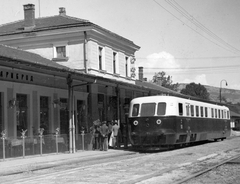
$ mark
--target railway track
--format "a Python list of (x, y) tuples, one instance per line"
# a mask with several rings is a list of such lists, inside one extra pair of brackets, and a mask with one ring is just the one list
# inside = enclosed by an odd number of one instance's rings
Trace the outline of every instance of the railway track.
[[(14, 172), (3, 174), (0, 175), (0, 183), (8, 184), (35, 183), (41, 183), (41, 180), (48, 178), (56, 177), (64, 175), (70, 173), (76, 172), (80, 170), (85, 170), (89, 168), (98, 167), (105, 164), (111, 164), (117, 162), (121, 162), (123, 160), (127, 160), (133, 158), (139, 158), (144, 157), (145, 154), (139, 154), (132, 152), (131, 152), (127, 154), (123, 154), (115, 155), (116, 157), (96, 157), (98, 158), (93, 157), (90, 161), (88, 157), (88, 159), (84, 159), (76, 160), (76, 162), (72, 162), (68, 164), (64, 163), (66, 164), (61, 165), (61, 163), (42, 167), (35, 167)], [(33, 173), (38, 173), (36, 174)], [(117, 161), (116, 160), (117, 157)]]
[[(192, 183), (194, 179), (196, 179), (198, 177), (202, 176), (207, 173), (223, 165), (228, 164), (235, 160), (240, 158), (240, 155), (236, 155), (238, 156), (235, 156), (231, 158), (224, 160), (219, 163), (212, 166), (206, 168), (196, 173), (191, 175), (188, 177), (174, 183), (175, 184), (182, 184), (191, 182)], [(236, 162), (234, 163), (240, 164), (240, 162)]]
[(56, 183), (72, 183), (76, 182), (85, 183), (100, 183), (133, 184), (158, 184), (162, 183), (166, 184), (170, 183), (173, 184), (192, 184), (194, 179), (201, 177), (205, 174), (235, 159), (240, 157), (240, 149), (227, 149), (224, 151), (202, 155), (201, 151), (205, 152), (203, 147), (213, 147), (224, 142), (220, 142), (209, 145), (203, 145), (200, 147), (192, 147), (173, 151), (149, 154), (138, 154), (133, 153), (128, 155), (119, 155), (114, 158), (109, 157), (98, 159), (93, 159), (89, 160), (81, 159), (70, 164), (46, 169), (30, 170), (20, 174), (0, 177), (0, 183), (8, 184), (21, 183), (27, 184)]
[[(127, 182), (130, 184), (167, 184), (169, 183), (174, 184), (191, 184), (208, 183), (217, 182), (211, 181), (205, 181), (204, 183), (204, 178), (206, 174), (222, 166), (227, 165), (228, 165), (228, 170), (231, 170), (232, 165), (235, 169), (237, 167), (232, 164), (236, 164), (240, 167), (240, 154), (235, 155), (223, 160), (215, 162), (210, 160), (215, 157), (216, 157), (218, 161), (217, 154), (213, 154), (208, 156), (193, 163), (186, 163), (182, 165), (170, 168), (153, 173), (151, 175), (140, 178), (139, 177), (137, 182), (137, 180), (133, 181), (134, 180)], [(222, 175), (221, 174), (220, 172), (224, 172), (226, 171), (218, 171), (218, 175)], [(201, 177), (203, 177), (201, 179), (197, 180), (197, 179)], [(233, 161), (237, 159), (239, 161)], [(220, 184), (220, 181), (216, 183)], [(165, 179), (167, 178), (172, 178), (170, 179)], [(234, 182), (235, 184), (235, 179)], [(228, 183), (230, 182), (225, 182)], [(128, 183), (123, 183), (126, 184)]]

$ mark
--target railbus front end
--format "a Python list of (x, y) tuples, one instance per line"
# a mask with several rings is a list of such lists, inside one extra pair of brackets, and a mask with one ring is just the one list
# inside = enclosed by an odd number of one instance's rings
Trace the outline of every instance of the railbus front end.
[(142, 99), (138, 98), (132, 101), (130, 105), (129, 124), (129, 138), (132, 145), (136, 148), (161, 148), (170, 145), (174, 144), (176, 137), (176, 133), (174, 129), (176, 117), (174, 116), (167, 116), (167, 101), (154, 102), (156, 101), (152, 98), (146, 98), (148, 97)]

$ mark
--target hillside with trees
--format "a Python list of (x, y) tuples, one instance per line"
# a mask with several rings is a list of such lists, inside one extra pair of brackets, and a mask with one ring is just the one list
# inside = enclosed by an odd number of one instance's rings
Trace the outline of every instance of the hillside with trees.
[[(183, 94), (201, 98), (207, 100), (208, 100), (220, 103), (220, 88), (216, 87), (198, 84), (192, 83), (188, 84), (178, 83), (173, 83), (172, 78), (172, 77), (168, 75), (163, 71), (161, 72), (155, 73), (155, 74), (150, 82), (155, 84), (178, 92)], [(233, 111), (240, 114), (240, 90), (221, 88), (221, 102), (224, 103)]]
[[(222, 98), (222, 102), (226, 103), (235, 104), (240, 104), (240, 90), (238, 90), (222, 88), (221, 93)], [(209, 94), (209, 100), (219, 102), (220, 100), (219, 101), (220, 88), (211, 86), (204, 85), (204, 86), (207, 90)], [(180, 83), (178, 86), (178, 90), (177, 91), (179, 92), (186, 87), (187, 84)]]

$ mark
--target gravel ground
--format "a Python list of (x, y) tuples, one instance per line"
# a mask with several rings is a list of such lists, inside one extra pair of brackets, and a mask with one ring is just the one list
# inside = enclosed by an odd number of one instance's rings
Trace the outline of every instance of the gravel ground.
[(185, 184), (239, 184), (240, 182), (240, 174), (239, 176), (240, 170), (240, 164), (225, 164), (207, 173), (189, 181), (184, 183)]

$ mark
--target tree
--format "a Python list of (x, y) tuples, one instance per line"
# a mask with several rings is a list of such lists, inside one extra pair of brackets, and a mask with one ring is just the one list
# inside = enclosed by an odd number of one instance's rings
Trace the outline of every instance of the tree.
[(186, 86), (186, 87), (179, 92), (186, 95), (189, 95), (195, 97), (201, 98), (207, 100), (209, 100), (209, 94), (207, 90), (204, 86), (199, 83), (200, 84), (191, 83), (187, 85)]
[(155, 73), (151, 82), (164, 87), (172, 90), (177, 91), (179, 85), (178, 83), (174, 84), (173, 83), (172, 78), (171, 76), (167, 76), (165, 72), (163, 71), (161, 72)]

